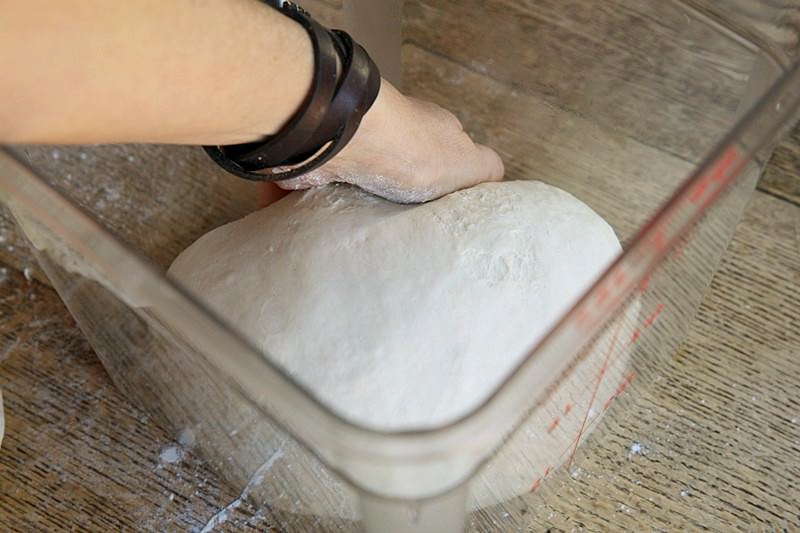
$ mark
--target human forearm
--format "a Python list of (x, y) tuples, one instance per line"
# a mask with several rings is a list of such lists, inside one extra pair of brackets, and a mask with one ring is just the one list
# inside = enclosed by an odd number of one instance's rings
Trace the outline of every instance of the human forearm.
[(225, 144), (249, 141), (277, 131), (299, 106), (309, 90), (313, 68), (313, 59), (309, 37), (299, 25), (255, 0), (143, 0), (119, 2), (92, 0), (57, 2), (42, 0), (0, 1), (0, 142), (35, 143), (147, 142)]
[[(310, 89), (314, 67), (311, 40), (302, 26), (256, 0), (0, 0), (0, 143), (94, 143), (141, 142), (221, 145), (248, 142), (276, 132), (297, 112)], [(407, 98), (385, 82), (350, 143), (325, 165), (298, 179), (280, 183), (283, 188), (302, 188), (334, 181), (349, 182), (391, 199), (406, 202), (426, 201), (482, 181), (502, 179), (503, 165), (495, 151), (473, 143), (454, 116), (433, 104)]]

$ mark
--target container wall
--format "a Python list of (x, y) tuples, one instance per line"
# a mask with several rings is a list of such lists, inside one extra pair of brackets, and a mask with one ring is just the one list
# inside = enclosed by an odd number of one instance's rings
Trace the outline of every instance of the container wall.
[[(429, 1), (406, 3), (405, 82), (410, 93), (433, 100), (455, 111), (471, 133), (501, 151), (509, 179), (537, 179), (564, 188), (591, 206), (609, 222), (623, 241), (629, 239), (733, 124), (740, 113), (740, 102), (757, 56), (755, 50), (722, 35), (673, 1), (621, 0), (606, 2), (527, 1), (491, 4), (476, 0), (463, 2)], [(492, 21), (494, 29), (487, 29), (485, 21)]]
[(579, 354), (563, 372), (555, 387), (534, 408), (529, 416), (472, 481), (473, 508), (479, 508), (542, 489), (564, 495), (574, 477), (605, 475), (596, 466), (592, 450), (602, 448), (604, 439), (613, 437), (613, 428), (626, 424), (628, 417), (646, 416), (646, 407), (653, 385), (659, 386), (668, 379), (667, 364), (678, 352), (713, 275), (760, 175), (761, 167), (752, 162), (733, 185), (696, 225), (668, 254), (662, 263), (639, 282), (620, 310), (611, 314), (595, 337), (580, 349)]
[[(162, 425), (173, 429), (176, 438), (197, 450), (230, 483), (260, 501), (267, 501), (277, 514), (285, 513), (286, 524), (303, 524), (313, 516), (331, 517), (330, 522), (342, 525), (358, 516), (350, 490), (309, 452), (272, 421), (205, 357), (196, 340), (181, 334), (163, 320), (158, 305), (136, 296), (103, 273), (107, 268), (124, 270), (133, 258), (119, 257), (121, 264), (115, 264), (115, 256), (105, 245), (106, 236), (81, 233), (59, 233), (59, 222), (42, 212), (32, 216), (25, 206), (11, 200), (8, 205), (27, 238), (40, 265), (85, 334), (115, 385), (133, 402), (155, 416)], [(76, 237), (86, 248), (71, 245)]]

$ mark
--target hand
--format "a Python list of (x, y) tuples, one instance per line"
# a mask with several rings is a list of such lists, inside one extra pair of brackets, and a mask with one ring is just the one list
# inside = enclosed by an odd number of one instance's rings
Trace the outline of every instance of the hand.
[(377, 100), (364, 117), (358, 130), (347, 146), (330, 161), (315, 171), (295, 179), (277, 182), (282, 189), (303, 189), (336, 181), (350, 183), (390, 200), (403, 203), (424, 202), (485, 181), (500, 181), (505, 170), (502, 161), (495, 151), (485, 146), (475, 144), (463, 130), (459, 120), (451, 113), (434, 104), (404, 96), (387, 82), (383, 81)]

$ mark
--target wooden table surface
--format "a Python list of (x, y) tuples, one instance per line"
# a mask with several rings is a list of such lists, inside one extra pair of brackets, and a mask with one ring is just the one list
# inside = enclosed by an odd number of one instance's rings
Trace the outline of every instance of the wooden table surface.
[[(793, 132), (777, 150), (738, 227), (682, 349), (667, 362), (663, 380), (650, 386), (622, 425), (609, 428), (598, 438), (583, 470), (565, 482), (470, 515), (471, 531), (620, 530), (800, 530), (800, 207), (800, 134)], [(188, 447), (115, 390), (99, 361), (7, 219), (0, 217), (0, 385), (5, 403), (6, 433), (0, 452), (0, 531), (185, 531), (202, 528), (215, 513), (238, 496), (238, 489), (227, 485)], [(214, 205), (188, 192), (191, 182), (172, 181), (163, 201), (182, 199), (192, 231), (175, 235), (169, 243), (152, 243), (144, 219), (118, 216), (124, 209), (106, 213), (104, 202), (115, 200), (120, 193), (92, 186), (76, 192), (105, 222), (140, 236), (137, 246), (161, 250), (153, 259), (162, 264), (209, 226), (237, 216), (250, 189), (246, 185), (213, 189), (228, 181), (194, 152), (180, 152), (192, 174), (204, 176), (217, 201)], [(129, 158), (163, 158), (162, 148), (100, 148), (42, 151), (54, 171), (68, 159), (103, 154), (103, 171), (117, 181), (154, 172), (145, 162)], [(242, 531), (355, 530), (351, 523), (286, 522), (282, 516), (246, 503), (231, 511), (218, 530)], [(454, 69), (455, 55), (412, 21), (405, 53), (421, 69)], [(311, 3), (328, 21), (337, 18), (340, 2)], [(121, 192), (138, 199), (150, 191), (132, 178)], [(431, 14), (412, 1), (411, 14), (419, 20)], [(477, 94), (487, 82), (466, 76)], [(437, 99), (436, 89), (416, 89), (420, 95)], [(481, 119), (466, 118), (467, 125), (480, 130)], [(424, 73), (412, 72), (406, 79), (424, 81)], [(434, 11), (447, 3), (431, 2)]]

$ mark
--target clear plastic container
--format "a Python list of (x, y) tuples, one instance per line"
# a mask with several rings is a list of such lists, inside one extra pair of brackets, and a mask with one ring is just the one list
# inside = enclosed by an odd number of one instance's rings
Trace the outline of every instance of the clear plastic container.
[[(622, 406), (658, 376), (659, 363), (675, 352), (682, 340), (777, 138), (795, 120), (800, 102), (800, 73), (765, 41), (733, 30), (723, 13), (702, 11), (679, 2), (619, 0), (576, 9), (564, 2), (540, 2), (524, 16), (509, 10), (508, 28), (461, 28), (466, 68), (442, 62), (436, 67), (413, 45), (406, 46), (406, 89), (459, 110), (468, 129), (497, 146), (506, 161), (509, 179), (540, 179), (571, 192), (607, 219), (625, 243), (623, 254), (491, 395), (472, 412), (441, 428), (386, 433), (353, 425), (325, 407), (226, 324), (164, 275), (164, 268), (178, 250), (162, 246), (157, 234), (141, 235), (141, 224), (117, 224), (109, 231), (95, 219), (106, 220), (77, 184), (88, 166), (79, 148), (55, 161), (42, 149), (0, 154), (0, 197), (29, 239), (42, 266), (121, 391), (179, 431), (190, 431), (195, 445), (222, 475), (253, 497), (283, 511), (287, 528), (311, 515), (321, 528), (327, 521), (360, 520), (368, 531), (461, 531), (467, 511), (532, 491), (591, 453), (591, 432), (601, 419), (606, 425), (625, 415)], [(169, 176), (179, 176), (198, 153), (180, 148), (131, 148), (123, 153), (157, 158)], [(415, 4), (408, 14), (412, 25), (468, 19), (443, 16), (464, 6)], [(149, 215), (146, 228), (169, 228), (186, 220), (179, 205)], [(203, 231), (227, 220), (222, 215), (181, 233), (182, 246)], [(499, 40), (526, 39), (514, 52), (497, 53)], [(95, 148), (93, 157), (120, 157), (120, 153)], [(155, 190), (163, 176), (144, 176)], [(491, 116), (476, 111), (491, 106)]]

